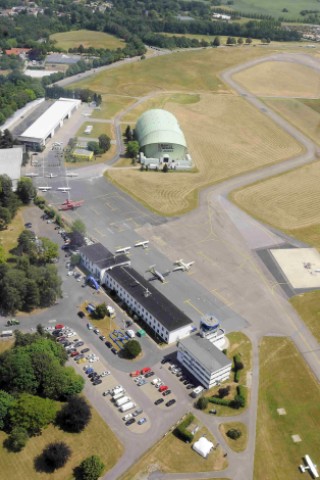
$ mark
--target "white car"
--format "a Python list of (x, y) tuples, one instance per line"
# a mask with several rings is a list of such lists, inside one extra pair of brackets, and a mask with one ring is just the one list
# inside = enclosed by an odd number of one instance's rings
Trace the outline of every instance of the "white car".
[(130, 413), (128, 414), (123, 417), (123, 421), (127, 421), (131, 419), (132, 417), (133, 419), (133, 415)]
[(71, 270), (69, 270), (67, 274), (69, 276), (73, 276), (74, 274), (75, 273)]
[(101, 378), (102, 376), (102, 378), (110, 375), (112, 373), (109, 371), (105, 371), (101, 373), (100, 376)]

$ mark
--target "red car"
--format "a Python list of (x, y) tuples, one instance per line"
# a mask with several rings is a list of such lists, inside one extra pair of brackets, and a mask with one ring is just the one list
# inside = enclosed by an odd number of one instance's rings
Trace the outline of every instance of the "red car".
[(164, 391), (168, 390), (169, 387), (165, 385), (163, 385), (159, 388), (159, 392), (166, 392)]
[(145, 374), (150, 372), (151, 370), (151, 368), (149, 367), (144, 367), (141, 371), (141, 375), (145, 375)]
[(78, 354), (79, 356), (79, 352), (77, 351), (73, 351), (75, 352), (72, 352), (70, 356), (73, 357), (77, 356)]
[(134, 371), (130, 373), (130, 377), (136, 377), (140, 375), (140, 370), (135, 370), (137, 371)]
[(64, 328), (64, 325), (62, 324), (57, 324), (56, 326), (55, 324), (55, 329), (58, 330), (60, 330)]

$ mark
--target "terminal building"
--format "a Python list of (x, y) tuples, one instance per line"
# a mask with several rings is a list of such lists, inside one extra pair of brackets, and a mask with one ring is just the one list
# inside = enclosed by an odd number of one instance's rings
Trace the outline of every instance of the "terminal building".
[(197, 379), (199, 383), (207, 389), (209, 389), (218, 384), (227, 380), (230, 375), (232, 364), (231, 360), (223, 353), (209, 340), (198, 335), (192, 335), (194, 336), (183, 339), (178, 342), (178, 348), (177, 359), (185, 369)]
[(165, 164), (172, 170), (187, 170), (192, 168), (192, 160), (188, 152), (186, 141), (183, 133), (175, 116), (166, 110), (160, 109), (153, 109), (147, 111), (140, 116), (135, 127), (135, 134), (140, 146), (140, 164), (151, 169), (162, 169)]
[(37, 151), (44, 148), (48, 139), (53, 137), (56, 131), (63, 126), (65, 120), (71, 117), (72, 113), (79, 108), (82, 100), (63, 98), (56, 101), (30, 126), (21, 134), (18, 138), (23, 144)]
[(146, 279), (130, 266), (130, 260), (125, 254), (114, 255), (110, 252), (100, 243), (80, 248), (80, 253), (83, 266), (93, 275), (99, 280), (100, 284), (115, 292), (120, 299), (129, 307), (132, 312), (140, 317), (155, 333), (163, 341), (169, 344), (181, 339), (189, 335), (192, 329), (192, 320), (188, 317), (155, 288)]

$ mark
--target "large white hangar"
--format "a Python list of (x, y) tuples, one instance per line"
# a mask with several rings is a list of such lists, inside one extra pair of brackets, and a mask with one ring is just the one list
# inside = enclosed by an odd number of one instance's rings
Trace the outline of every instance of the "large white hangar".
[(190, 169), (192, 166), (192, 161), (188, 152), (186, 140), (177, 120), (174, 115), (167, 111), (162, 109), (151, 109), (142, 114), (137, 121), (135, 129), (135, 134), (140, 146), (140, 160), (141, 164), (147, 166), (151, 169), (163, 168), (165, 164), (172, 169)]
[(41, 149), (45, 146), (47, 139), (53, 137), (56, 130), (62, 127), (65, 119), (70, 118), (73, 112), (78, 109), (81, 103), (81, 100), (62, 98), (56, 101), (30, 126), (21, 134), (18, 138), (22, 143), (36, 150)]

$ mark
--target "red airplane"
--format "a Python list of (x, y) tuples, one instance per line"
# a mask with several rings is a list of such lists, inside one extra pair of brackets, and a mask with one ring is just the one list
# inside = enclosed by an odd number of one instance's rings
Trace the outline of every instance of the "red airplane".
[(74, 209), (82, 206), (84, 202), (84, 200), (76, 201), (72, 201), (68, 199), (61, 205), (60, 210), (72, 210)]

